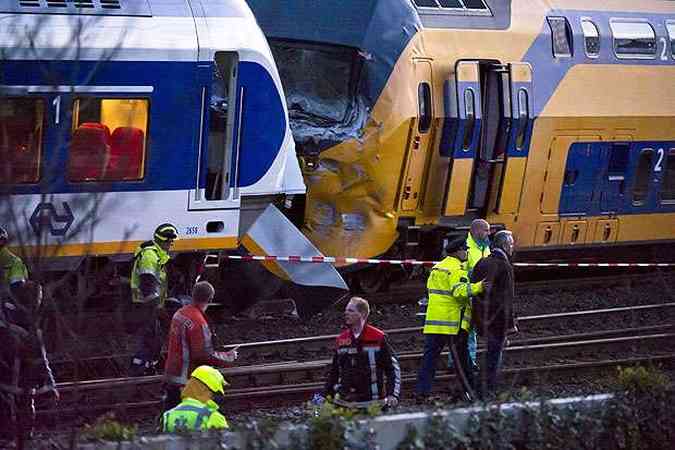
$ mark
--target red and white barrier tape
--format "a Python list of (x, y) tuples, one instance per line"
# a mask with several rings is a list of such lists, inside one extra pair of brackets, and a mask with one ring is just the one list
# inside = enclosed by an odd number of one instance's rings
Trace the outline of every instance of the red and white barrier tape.
[[(440, 261), (400, 260), (386, 260), (357, 258), (316, 256), (314, 257), (290, 256), (276, 256), (228, 255), (224, 254), (219, 257), (225, 260), (258, 261), (273, 261), (303, 263), (321, 263), (354, 264), (358, 263), (367, 264), (412, 265), (418, 265), (430, 267), (438, 263)], [(538, 263), (516, 262), (513, 266), (524, 267), (675, 267), (675, 263)]]

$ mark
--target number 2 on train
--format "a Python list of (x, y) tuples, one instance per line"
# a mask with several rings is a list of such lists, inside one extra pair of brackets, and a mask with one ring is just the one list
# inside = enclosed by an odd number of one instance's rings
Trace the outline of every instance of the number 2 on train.
[(663, 148), (659, 148), (657, 151), (657, 156), (658, 158), (656, 163), (654, 167), (654, 172), (658, 173), (662, 171), (663, 163), (664, 156), (665, 152)]

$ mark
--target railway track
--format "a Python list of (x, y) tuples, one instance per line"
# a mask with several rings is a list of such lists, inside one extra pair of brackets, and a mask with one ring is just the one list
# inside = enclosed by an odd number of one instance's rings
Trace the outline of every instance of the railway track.
[[(508, 367), (504, 374), (516, 384), (550, 381), (561, 374), (580, 375), (587, 372), (602, 371), (620, 365), (658, 363), (672, 367), (675, 363), (675, 353), (666, 352), (675, 335), (671, 326), (664, 325), (576, 334), (514, 341), (505, 350)], [(161, 394), (161, 376), (107, 379), (78, 382), (60, 383), (61, 403), (57, 409), (42, 409), (38, 411), (42, 423), (55, 425), (91, 418), (108, 411), (115, 411), (123, 417), (135, 411), (147, 417), (157, 413)], [(301, 402), (308, 399), (308, 394), (321, 389), (329, 359), (301, 362), (293, 361), (225, 369), (225, 375), (232, 387), (227, 393), (228, 409), (232, 411), (264, 407), (277, 407)], [(399, 354), (406, 392), (410, 393), (422, 355), (419, 351)], [(439, 362), (439, 380), (449, 380), (454, 376), (445, 369), (445, 354)], [(598, 354), (622, 354), (623, 358), (606, 358), (598, 361)], [(447, 383), (435, 383), (440, 386)]]
[[(336, 334), (310, 337), (234, 344), (224, 347), (229, 348), (240, 345), (240, 351), (249, 361), (266, 362), (286, 359), (301, 360), (329, 354), (332, 349)], [(675, 302), (659, 304), (589, 310), (560, 313), (525, 316), (519, 318), (519, 325), (524, 335), (531, 329), (543, 328), (544, 324), (549, 328), (556, 329), (555, 323), (565, 324), (575, 320), (587, 320), (591, 318), (601, 320), (614, 316), (631, 316), (630, 324), (634, 325), (640, 323), (641, 314), (658, 312), (662, 313), (675, 312)], [(130, 356), (127, 352), (116, 354), (84, 358), (52, 360), (52, 365), (58, 380), (70, 380), (117, 377), (125, 375)], [(388, 335), (396, 349), (415, 347), (421, 348), (423, 341), (422, 326), (387, 330)], [(523, 340), (529, 344), (563, 342), (566, 336), (552, 336), (550, 337), (539, 337)], [(610, 330), (584, 334), (589, 338), (607, 336), (619, 337), (620, 330)], [(657, 325), (653, 330), (661, 329)]]

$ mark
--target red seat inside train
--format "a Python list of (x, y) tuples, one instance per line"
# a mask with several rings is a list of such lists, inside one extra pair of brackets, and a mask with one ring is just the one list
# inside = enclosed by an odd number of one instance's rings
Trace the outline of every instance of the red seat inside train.
[(144, 133), (141, 129), (134, 127), (117, 127), (112, 134), (110, 156), (106, 176), (109, 179), (121, 180), (138, 179), (142, 177), (141, 173), (143, 156)]
[(80, 125), (72, 135), (68, 173), (70, 181), (107, 180), (125, 180), (141, 178), (141, 172), (143, 156), (144, 134), (141, 129), (134, 127), (118, 127), (111, 134), (106, 124), (87, 122)]
[(68, 178), (72, 181), (79, 181), (98, 180), (102, 179), (108, 159), (110, 144), (110, 133), (106, 125), (89, 123), (90, 124), (84, 124), (77, 128), (73, 134), (70, 146), (70, 151), (68, 169)]

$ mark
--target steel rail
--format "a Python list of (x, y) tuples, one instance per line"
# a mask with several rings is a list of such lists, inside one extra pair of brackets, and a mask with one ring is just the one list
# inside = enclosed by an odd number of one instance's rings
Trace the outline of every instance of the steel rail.
[[(548, 351), (562, 349), (573, 349), (581, 347), (595, 347), (601, 345), (611, 345), (649, 341), (671, 340), (675, 337), (675, 333), (658, 333), (646, 335), (617, 337), (601, 339), (588, 339), (566, 342), (557, 342), (542, 344), (526, 344), (509, 346), (505, 348), (505, 352), (513, 354), (520, 352), (528, 352), (534, 350)], [(324, 370), (331, 361), (329, 358), (306, 362), (292, 362), (280, 364), (256, 366), (244, 366), (224, 369), (223, 373), (233, 386), (236, 379), (247, 377), (271, 374), (276, 375), (294, 372), (310, 372), (320, 370)], [(162, 383), (162, 375), (155, 376), (103, 379), (58, 383), (57, 387), (62, 394), (73, 392), (80, 392), (92, 390), (110, 390), (129, 386), (156, 385)], [(416, 353), (402, 354), (399, 358), (402, 364), (417, 363), (422, 356), (421, 351)], [(482, 353), (485, 349), (480, 348), (477, 352)], [(588, 337), (588, 333), (584, 333), (583, 337)], [(447, 352), (440, 354), (447, 357)]]
[[(227, 350), (238, 346), (242, 349), (270, 353), (277, 353), (286, 347), (300, 347), (306, 350), (327, 351), (338, 334), (293, 338), (288, 339), (232, 344), (222, 347)], [(529, 324), (543, 321), (624, 313), (631, 312), (643, 312), (671, 308), (675, 307), (675, 302), (668, 303), (611, 308), (540, 315), (524, 316), (518, 318), (519, 325), (523, 328)], [(77, 364), (84, 366), (99, 363), (113, 364), (118, 361), (125, 362), (130, 358), (130, 354), (123, 353), (110, 355), (82, 358), (71, 360), (61, 360), (51, 361), (57, 375), (60, 370), (60, 366)], [(388, 330), (387, 333), (392, 340), (398, 341), (407, 335), (415, 335), (421, 333), (423, 327), (415, 326)], [(553, 337), (546, 338), (533, 338), (546, 342), (552, 342)], [(564, 340), (569, 336), (561, 336), (557, 340)], [(616, 334), (617, 330), (612, 330), (607, 332)], [(594, 332), (595, 336), (600, 332)]]
[[(579, 362), (511, 368), (502, 371), (504, 379), (521, 382), (526, 381), (536, 382), (541, 381), (549, 381), (552, 376), (560, 376), (570, 372), (574, 375), (583, 375), (586, 371), (594, 373), (619, 366), (629, 366), (658, 363), (665, 364), (671, 367), (675, 365), (675, 352), (665, 354), (586, 362)], [(227, 390), (226, 399), (230, 401), (231, 411), (253, 408), (265, 403), (278, 407), (291, 402), (296, 402), (308, 399), (307, 394), (321, 390), (324, 385), (320, 382), (270, 386), (264, 388), (238, 388)], [(158, 399), (151, 400), (104, 404), (98, 403), (68, 408), (39, 409), (37, 413), (44, 421), (57, 420), (67, 416), (80, 416), (84, 412), (107, 411), (126, 411), (137, 409), (145, 411), (152, 409), (158, 410), (161, 403)], [(448, 383), (441, 383), (437, 381), (450, 381), (456, 376), (446, 370), (438, 373), (434, 387), (435, 391), (448, 388)], [(416, 375), (404, 375), (401, 380), (404, 385), (409, 386), (416, 382)], [(406, 397), (413, 391), (408, 389), (403, 391)]]
[[(530, 322), (554, 319), (607, 314), (613, 314), (625, 312), (643, 311), (675, 307), (675, 302), (668, 303), (610, 308), (539, 315), (523, 316), (517, 318), (519, 325), (524, 325)], [(335, 340), (339, 334), (332, 334), (307, 337), (292, 338), (280, 340), (275, 340), (237, 343), (222, 346), (223, 349), (230, 349), (235, 347), (239, 347), (243, 349), (253, 349), (261, 347), (275, 347), (289, 345), (293, 345)], [(390, 336), (415, 332), (421, 332), (422, 326), (391, 329), (384, 331)], [(99, 356), (83, 358), (79, 361), (90, 361), (106, 357), (111, 358), (126, 357), (130, 357), (129, 353), (104, 356)], [(58, 364), (66, 362), (70, 362), (70, 360), (56, 360), (51, 363)]]

